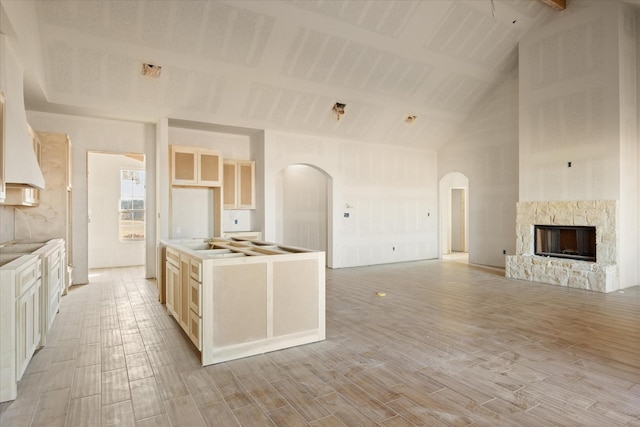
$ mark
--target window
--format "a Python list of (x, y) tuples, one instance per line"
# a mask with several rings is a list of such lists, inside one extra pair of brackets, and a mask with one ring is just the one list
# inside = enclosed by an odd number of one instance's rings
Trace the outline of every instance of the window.
[(119, 203), (119, 211), (120, 215), (119, 230), (120, 240), (142, 240), (145, 236), (145, 172), (141, 170), (121, 170), (121, 180), (120, 184), (121, 190), (121, 197)]

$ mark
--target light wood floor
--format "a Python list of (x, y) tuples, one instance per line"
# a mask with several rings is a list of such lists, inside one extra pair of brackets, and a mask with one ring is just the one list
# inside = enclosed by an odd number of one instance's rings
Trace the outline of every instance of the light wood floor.
[[(603, 294), (505, 279), (502, 271), (451, 261), (420, 262), (327, 271), (327, 341), (203, 368), (188, 341), (155, 298), (155, 282), (142, 279), (142, 268), (93, 271), (90, 285), (74, 287), (64, 298), (47, 346), (36, 354), (20, 384), (17, 401), (0, 405), (0, 426), (189, 426), (405, 426), (409, 425), (566, 426), (640, 426), (640, 288), (634, 287), (621, 293)], [(385, 298), (374, 295), (385, 291)]]

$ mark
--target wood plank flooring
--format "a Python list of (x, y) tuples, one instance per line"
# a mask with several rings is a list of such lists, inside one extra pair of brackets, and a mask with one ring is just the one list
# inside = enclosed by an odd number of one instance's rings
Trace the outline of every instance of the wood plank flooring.
[[(154, 281), (144, 280), (142, 267), (91, 271), (91, 284), (73, 287), (63, 301), (46, 346), (37, 352), (19, 385), (18, 400), (0, 405), (0, 426), (324, 426), (554, 426), (640, 426), (640, 286), (607, 295), (503, 278), (504, 271), (456, 262), (437, 260), (327, 271), (327, 341), (206, 367), (199, 366), (197, 354), (166, 309), (156, 301)], [(385, 291), (385, 298), (374, 295)]]

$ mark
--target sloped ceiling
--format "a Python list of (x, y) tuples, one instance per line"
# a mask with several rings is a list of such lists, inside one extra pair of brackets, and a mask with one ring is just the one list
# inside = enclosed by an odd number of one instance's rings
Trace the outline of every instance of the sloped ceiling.
[[(50, 0), (8, 5), (3, 1), (10, 21), (20, 7), (22, 15), (32, 13), (39, 41), (21, 41), (30, 52), (38, 52), (39, 57), (26, 61), (26, 101), (27, 109), (92, 115), (155, 123), (159, 117), (253, 129), (274, 129), (431, 149), (441, 147), (485, 94), (517, 70), (517, 42), (528, 29), (560, 13), (539, 2), (530, 0), (494, 0), (473, 0), (468, 1), (302, 0), (276, 1), (70, 1)], [(161, 78), (152, 79), (139, 74), (143, 61), (162, 66)], [(346, 112), (339, 121), (330, 109), (335, 102), (346, 103)], [(418, 116), (411, 125), (404, 121), (409, 114)]]

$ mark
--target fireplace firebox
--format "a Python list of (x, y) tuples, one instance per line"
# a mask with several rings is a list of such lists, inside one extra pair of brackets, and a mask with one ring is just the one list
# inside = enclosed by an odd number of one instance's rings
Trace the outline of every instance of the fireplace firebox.
[(596, 228), (589, 226), (567, 226), (535, 225), (535, 253), (536, 255), (596, 262)]

